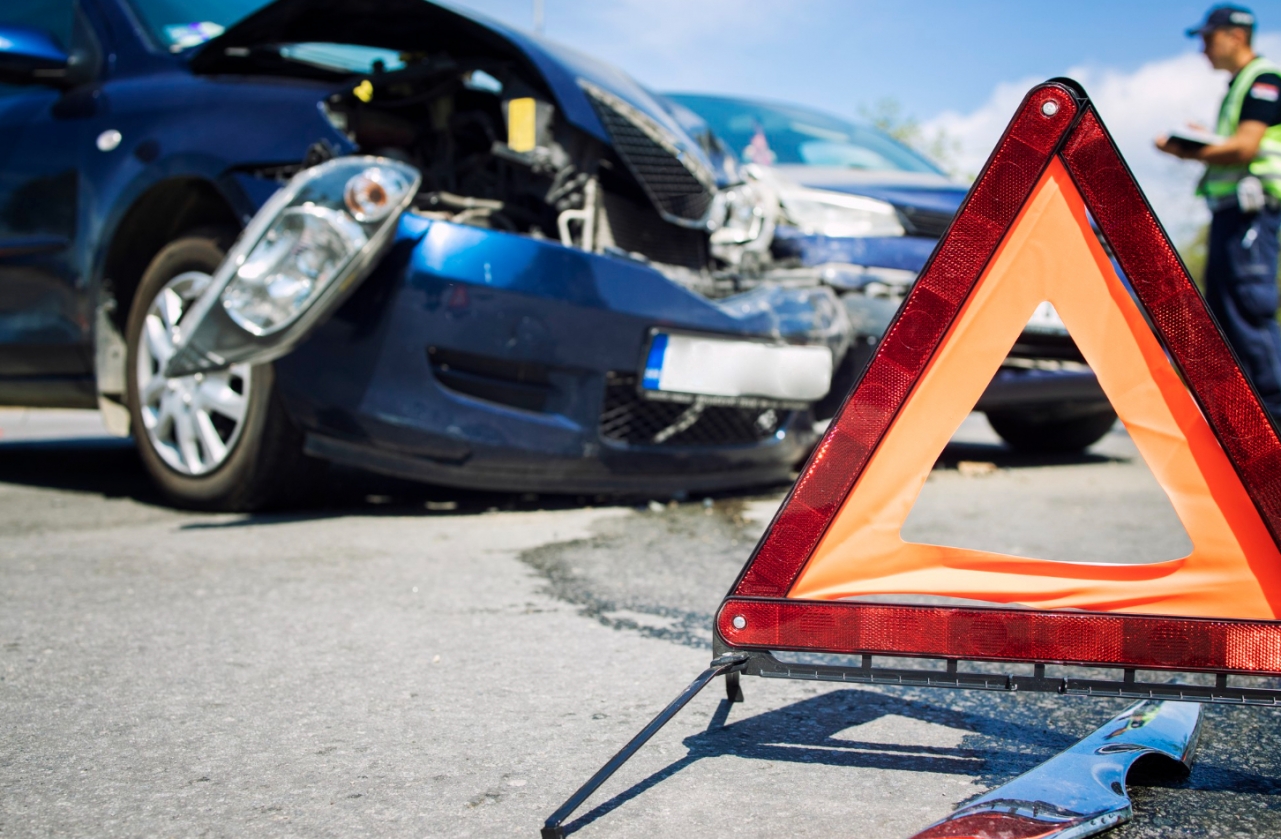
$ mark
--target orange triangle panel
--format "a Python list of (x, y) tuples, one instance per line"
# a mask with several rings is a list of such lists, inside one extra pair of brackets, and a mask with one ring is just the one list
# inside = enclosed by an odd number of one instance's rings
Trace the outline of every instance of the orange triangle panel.
[[(1281, 440), (1085, 94), (1074, 82), (1055, 80), (1030, 92), (867, 367), (718, 612), (717, 641), (727, 649), (778, 649), (1281, 674)], [(1186, 528), (1194, 547), (1186, 558), (1146, 564), (1059, 562), (904, 541), (900, 530), (944, 445), (977, 401), (1039, 303), (1052, 302)], [(895, 605), (884, 601), (924, 595), (930, 603), (959, 598), (982, 606)], [(1092, 216), (1130, 282), (1122, 282), (1090, 223)]]

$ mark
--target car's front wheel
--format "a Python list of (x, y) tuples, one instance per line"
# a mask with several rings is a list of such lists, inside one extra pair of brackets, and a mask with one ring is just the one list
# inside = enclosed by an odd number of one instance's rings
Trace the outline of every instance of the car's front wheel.
[(1101, 407), (1087, 412), (1057, 412), (1034, 409), (993, 410), (986, 412), (989, 423), (1001, 438), (1014, 449), (1028, 453), (1063, 454), (1082, 452), (1106, 435), (1116, 422), (1117, 416), (1110, 407)]
[(174, 326), (207, 286), (236, 234), (231, 231), (196, 231), (170, 243), (155, 256), (142, 277), (131, 308), (126, 330), (128, 399), (134, 437), (144, 465), (166, 496), (181, 506), (220, 510), (252, 510), (296, 500), (312, 484), (318, 464), (302, 454), (302, 436), (287, 416), (275, 392), (272, 366), (240, 364), (220, 371), (184, 376), (164, 376), (162, 367), (174, 351)]

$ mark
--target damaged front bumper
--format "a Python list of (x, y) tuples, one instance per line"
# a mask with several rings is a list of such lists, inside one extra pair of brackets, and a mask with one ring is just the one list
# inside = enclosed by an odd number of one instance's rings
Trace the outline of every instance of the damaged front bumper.
[[(828, 288), (767, 288), (714, 302), (682, 287), (648, 265), (540, 239), (438, 220), (409, 211), (400, 215), (381, 258), (350, 297), (328, 320), (317, 321), (296, 350), (275, 360), (276, 381), (289, 413), (307, 434), (307, 451), (315, 456), (397, 476), (458, 487), (512, 491), (677, 494), (783, 482), (815, 441), (810, 403), (825, 394), (850, 338), (846, 312)], [(820, 367), (799, 392), (791, 377), (741, 376), (733, 392), (720, 392), (687, 369), (666, 386), (645, 381), (656, 335), (697, 337), (724, 349), (766, 347), (771, 359)]]

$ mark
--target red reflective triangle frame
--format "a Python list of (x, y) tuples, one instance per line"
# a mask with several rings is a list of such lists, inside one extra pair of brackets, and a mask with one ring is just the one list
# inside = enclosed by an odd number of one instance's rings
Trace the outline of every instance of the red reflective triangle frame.
[(854, 487), (1050, 163), (1058, 157), (1111, 248), (1155, 334), (1204, 415), (1274, 541), (1281, 546), (1281, 439), (1083, 89), (1070, 80), (1051, 80), (1029, 92), (874, 354), (719, 610), (714, 631), (723, 650), (787, 650), (847, 654), (873, 654), (1281, 675), (1281, 621), (1222, 619), (1040, 609), (924, 606), (788, 598), (790, 591)]

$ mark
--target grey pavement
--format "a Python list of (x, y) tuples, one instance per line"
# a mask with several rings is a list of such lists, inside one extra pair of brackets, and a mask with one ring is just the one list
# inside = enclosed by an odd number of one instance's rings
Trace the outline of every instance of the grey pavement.
[[(454, 492), (335, 472), (323, 502), (297, 513), (257, 516), (199, 514), (166, 508), (153, 494), (129, 445), (106, 438), (92, 413), (0, 411), (0, 837), (118, 837), (404, 837), (536, 836), (543, 819), (707, 663), (711, 615), (783, 494), (780, 489), (671, 504), (590, 506), (577, 499)], [(1116, 701), (920, 690), (880, 690), (747, 679), (745, 704), (729, 707), (712, 686), (590, 802), (573, 826), (576, 836), (905, 836), (1064, 748), (1120, 709)], [(912, 538), (1066, 558), (1130, 561), (1177, 557), (1188, 539), (1124, 432), (1117, 430), (1084, 457), (1053, 461), (1018, 458), (1001, 448), (981, 418), (973, 417), (943, 456), (904, 531)], [(1281, 835), (1281, 736), (1276, 711), (1210, 708), (1194, 773), (1135, 789), (1136, 820), (1116, 837)]]

